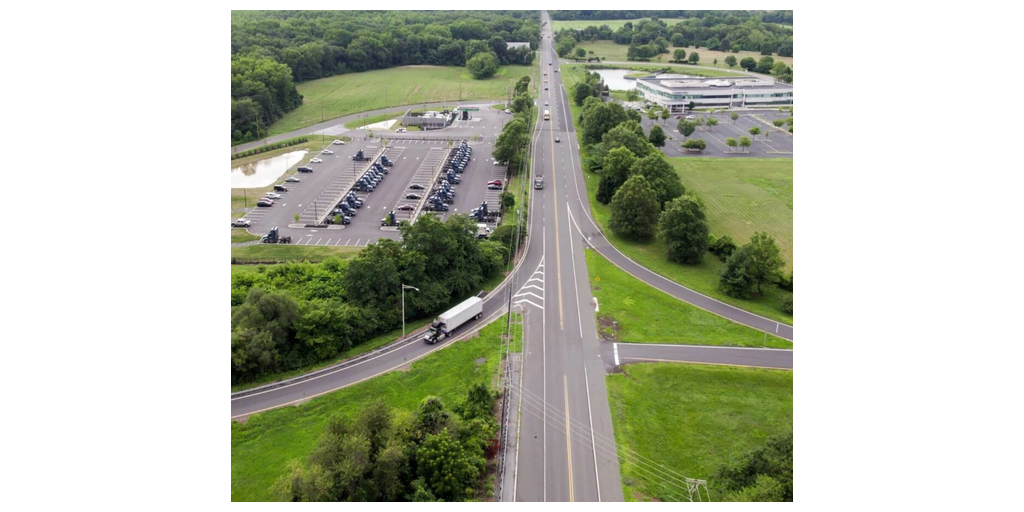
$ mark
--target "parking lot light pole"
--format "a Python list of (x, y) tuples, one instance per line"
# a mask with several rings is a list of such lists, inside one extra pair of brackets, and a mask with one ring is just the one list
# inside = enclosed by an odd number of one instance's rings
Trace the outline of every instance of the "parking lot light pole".
[(405, 310), (404, 301), (405, 290), (409, 289), (417, 291), (421, 291), (417, 288), (413, 287), (402, 284), (402, 326), (403, 332), (402, 339), (406, 337)]

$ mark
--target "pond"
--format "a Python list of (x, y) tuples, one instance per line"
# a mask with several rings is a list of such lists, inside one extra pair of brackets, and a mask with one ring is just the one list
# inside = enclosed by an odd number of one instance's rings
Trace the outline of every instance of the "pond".
[(304, 158), (309, 150), (299, 150), (260, 160), (238, 166), (232, 167), (231, 178), (231, 188), (259, 188), (271, 185), (286, 171)]
[[(612, 90), (631, 90), (636, 88), (636, 82), (635, 78), (626, 78), (626, 75), (640, 73), (639, 71), (622, 69), (600, 69), (591, 71), (597, 72), (602, 78), (607, 86)], [(657, 77), (664, 78), (696, 78), (698, 77), (681, 74), (661, 74)]]

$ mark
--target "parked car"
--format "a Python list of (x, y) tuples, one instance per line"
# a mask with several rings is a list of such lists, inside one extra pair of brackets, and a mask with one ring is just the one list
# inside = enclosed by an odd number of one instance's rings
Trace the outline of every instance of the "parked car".
[(321, 151), (321, 154), (325, 154), (330, 155), (334, 152), (328, 149), (325, 149)]
[(495, 185), (491, 184), (493, 185), (488, 185), (488, 189), (493, 190), (501, 190), (503, 186), (499, 185)]
[(279, 194), (271, 192), (265, 193), (265, 197), (271, 199), (280, 199), (282, 196)]
[(298, 178), (293, 176), (290, 176), (284, 180), (287, 182), (296, 183), (300, 182), (302, 181)]
[(276, 192), (286, 192), (290, 189), (282, 185), (274, 185), (273, 190)]
[(410, 193), (405, 196), (406, 199), (416, 200), (421, 199), (422, 196), (418, 194), (414, 193)]
[(266, 199), (262, 199), (257, 202), (257, 206), (260, 207), (271, 207), (273, 204), (273, 200)]
[(307, 167), (303, 166), (299, 166), (297, 170), (298, 172), (307, 173), (312, 173), (314, 169)]
[(232, 222), (232, 227), (247, 227), (251, 226), (251, 221), (247, 219), (241, 218)]
[(338, 145), (344, 145), (345, 143), (344, 141), (340, 140), (335, 140), (334, 139), (333, 144)]
[(489, 185), (498, 185), (498, 186), (502, 185), (503, 182), (500, 180), (493, 180), (486, 183)]
[(310, 163), (322, 163), (323, 161), (322, 159), (318, 158), (314, 158), (310, 160)]
[(505, 109), (504, 112), (506, 114), (511, 114), (511, 110), (509, 109)]
[(415, 184), (415, 183), (411, 185), (410, 184), (409, 189), (416, 190), (423, 190), (425, 187), (421, 184)]
[(694, 120), (697, 118), (693, 115), (688, 115), (684, 118), (687, 120)]
[(396, 209), (406, 211), (410, 211), (415, 210), (415, 205), (409, 204), (405, 204), (400, 206)]
[(398, 128), (396, 131), (399, 133), (406, 133), (407, 131), (407, 129), (403, 127), (404, 128)]

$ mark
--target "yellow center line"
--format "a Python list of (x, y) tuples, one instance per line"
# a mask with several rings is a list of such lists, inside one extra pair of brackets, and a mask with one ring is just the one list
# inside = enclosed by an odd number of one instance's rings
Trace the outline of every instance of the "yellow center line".
[(565, 393), (565, 406), (567, 447), (568, 479), (569, 501), (574, 502), (574, 489), (572, 472), (570, 422), (569, 413), (567, 379), (566, 375), (563, 375), (563, 381)]

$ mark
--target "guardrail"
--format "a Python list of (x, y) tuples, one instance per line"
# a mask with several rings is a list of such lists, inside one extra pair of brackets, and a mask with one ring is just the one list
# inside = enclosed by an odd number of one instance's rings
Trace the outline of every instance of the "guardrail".
[(325, 208), (323, 213), (318, 214), (316, 221), (316, 225), (322, 225), (327, 217), (330, 215), (336, 205), (344, 199), (352, 190), (358, 182), (359, 178), (369, 170), (373, 164), (377, 162), (387, 149), (387, 147), (382, 141), (381, 145), (374, 157), (367, 161), (366, 165), (361, 172), (357, 173), (351, 185), (341, 191), (340, 195)]

